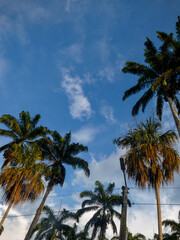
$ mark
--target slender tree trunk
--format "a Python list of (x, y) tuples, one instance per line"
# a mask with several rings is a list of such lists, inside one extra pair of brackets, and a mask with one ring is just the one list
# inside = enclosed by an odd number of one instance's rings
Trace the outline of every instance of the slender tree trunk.
[(49, 194), (53, 188), (53, 185), (49, 184), (48, 185), (46, 191), (42, 200), (38, 209), (37, 210), (33, 220), (25, 237), (24, 240), (29, 240), (31, 237), (33, 231), (37, 224), (43, 210), (45, 203), (46, 200)]
[(4, 215), (3, 216), (3, 217), (0, 222), (0, 230), (2, 226), (11, 208), (13, 204), (13, 200), (12, 202), (11, 200), (6, 211)]
[(168, 103), (169, 103), (172, 114), (177, 128), (179, 136), (180, 136), (180, 120), (174, 104), (172, 98), (168, 98)]
[(162, 240), (163, 239), (162, 234), (162, 225), (161, 210), (160, 200), (159, 187), (157, 183), (156, 184), (155, 188), (157, 203), (157, 208), (158, 222), (158, 226), (159, 240)]

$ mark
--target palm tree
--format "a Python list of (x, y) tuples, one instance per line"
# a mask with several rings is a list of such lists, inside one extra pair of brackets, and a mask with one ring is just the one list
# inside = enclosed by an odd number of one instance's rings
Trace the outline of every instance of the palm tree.
[(171, 239), (179, 239), (180, 237), (180, 212), (179, 210), (178, 221), (179, 222), (173, 221), (175, 220), (171, 220), (167, 219), (169, 220), (165, 220), (161, 223), (166, 227), (170, 227), (171, 229), (172, 234), (170, 235), (169, 233), (169, 236), (166, 234), (166, 239), (169, 239), (167, 238), (168, 236), (170, 240)]
[[(17, 144), (21, 145), (29, 143), (29, 144), (32, 143), (41, 137), (45, 137), (47, 133), (47, 128), (42, 126), (37, 126), (37, 125), (39, 121), (40, 117), (39, 113), (32, 118), (29, 113), (30, 112), (26, 112), (22, 111), (19, 115), (19, 119), (17, 119), (13, 116), (8, 114), (0, 116), (0, 123), (4, 124), (4, 126), (8, 129), (0, 129), (0, 135), (2, 136), (9, 137), (13, 140), (11, 142), (0, 147), (0, 152), (10, 148), (13, 144)], [(7, 167), (11, 164), (6, 162), (5, 164), (8, 164)]]
[(40, 143), (44, 156), (48, 161), (45, 174), (45, 179), (47, 182), (47, 186), (46, 191), (34, 218), (26, 235), (25, 240), (29, 240), (32, 232), (36, 225), (39, 219), (45, 204), (45, 202), (49, 194), (53, 189), (56, 185), (60, 184), (62, 187), (64, 182), (66, 173), (65, 169), (64, 164), (72, 166), (75, 170), (76, 167), (82, 168), (87, 176), (89, 176), (90, 172), (88, 168), (88, 163), (81, 158), (76, 156), (80, 153), (88, 150), (87, 146), (77, 143), (71, 143), (71, 132), (67, 133), (64, 138), (56, 131), (52, 132), (51, 133), (52, 138), (41, 139)]
[(157, 201), (158, 221), (158, 228), (159, 232), (160, 240), (162, 240), (161, 208), (160, 203), (159, 186), (174, 180), (174, 171), (179, 171), (180, 158), (177, 152), (173, 147), (173, 145), (177, 139), (176, 133), (172, 131), (168, 131), (163, 134), (160, 130), (161, 130), (161, 123), (151, 118), (144, 123), (137, 124), (137, 128), (130, 129), (127, 135), (123, 137), (118, 138), (115, 142), (119, 147), (128, 148), (125, 157), (125, 165), (126, 163), (128, 177), (134, 179), (136, 184), (141, 188), (145, 188), (147, 185), (155, 189), (156, 197)]
[(115, 185), (114, 183), (108, 185), (106, 189), (104, 187), (102, 183), (98, 181), (95, 182), (95, 187), (94, 192), (92, 191), (85, 191), (81, 192), (80, 196), (81, 198), (85, 197), (89, 198), (82, 202), (82, 209), (78, 210), (77, 213), (78, 217), (80, 217), (84, 214), (88, 212), (96, 211), (92, 217), (86, 224), (84, 230), (86, 232), (88, 232), (89, 228), (93, 227), (93, 229), (91, 239), (95, 239), (96, 236), (99, 230), (99, 234), (98, 239), (101, 240), (105, 238), (106, 230), (108, 225), (110, 224), (113, 230), (113, 234), (117, 233), (117, 228), (113, 218), (115, 215), (119, 220), (120, 218), (120, 213), (115, 210), (114, 207), (121, 205), (123, 201), (122, 196), (121, 196), (117, 194), (113, 194), (113, 192)]
[[(157, 32), (157, 36), (163, 44), (157, 49), (152, 42), (148, 37), (145, 43), (145, 65), (134, 62), (126, 62), (126, 66), (121, 70), (125, 73), (130, 73), (139, 76), (137, 84), (132, 87), (125, 92), (123, 97), (123, 101), (128, 97), (141, 91), (142, 90), (147, 89), (142, 96), (136, 103), (133, 107), (132, 112), (133, 117), (138, 114), (140, 108), (142, 107), (143, 113), (149, 101), (155, 96), (157, 97), (156, 110), (157, 115), (161, 121), (161, 119), (164, 101), (168, 102), (175, 121), (176, 127), (180, 136), (180, 120), (178, 115), (180, 112), (180, 104), (179, 100), (177, 96), (179, 94), (180, 86), (179, 82), (180, 72), (180, 17), (178, 17), (178, 22), (176, 23), (177, 39), (175, 39), (172, 33), (168, 34), (163, 32)], [(177, 107), (178, 113), (176, 110)]]
[(23, 148), (18, 145), (14, 144), (9, 149), (5, 151), (5, 159), (9, 162), (12, 157), (14, 165), (7, 168), (5, 167), (0, 174), (0, 186), (4, 192), (2, 199), (7, 203), (8, 203), (8, 207), (3, 217), (0, 222), (0, 230), (12, 206), (16, 206), (17, 204), (26, 202), (28, 199), (32, 202), (41, 194), (44, 189), (44, 184), (41, 177), (44, 172), (45, 165), (42, 161), (42, 155), (37, 145), (27, 146)]
[(70, 232), (73, 228), (66, 224), (65, 225), (65, 221), (72, 219), (76, 219), (76, 214), (74, 214), (64, 209), (62, 210), (64, 211), (58, 211), (60, 212), (56, 213), (50, 208), (51, 207), (45, 206), (43, 210), (43, 211), (46, 215), (46, 217), (43, 217), (37, 225), (35, 229), (33, 230), (32, 235), (35, 233), (36, 233), (35, 238), (33, 239), (38, 240), (44, 240), (42, 239), (49, 240), (57, 239), (63, 240), (65, 239), (64, 234), (65, 233)]

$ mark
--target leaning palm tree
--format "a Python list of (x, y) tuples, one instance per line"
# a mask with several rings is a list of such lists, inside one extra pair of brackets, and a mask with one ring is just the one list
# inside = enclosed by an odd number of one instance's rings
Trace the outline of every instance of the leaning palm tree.
[(144, 188), (148, 185), (150, 187), (154, 188), (155, 190), (157, 202), (158, 220), (158, 228), (159, 232), (160, 240), (162, 240), (162, 232), (161, 213), (160, 198), (159, 189), (160, 185), (166, 184), (170, 181), (174, 181), (174, 171), (179, 171), (180, 162), (180, 158), (177, 152), (173, 147), (173, 145), (177, 139), (177, 135), (172, 131), (168, 131), (164, 133), (161, 133), (161, 123), (151, 118), (144, 123), (137, 124), (137, 128), (130, 129), (128, 134), (115, 140), (115, 143), (120, 147), (127, 148), (127, 151), (125, 155), (125, 162), (127, 169), (128, 178), (132, 178), (139, 187)]
[(178, 221), (179, 222), (173, 221), (175, 220), (170, 220), (168, 219), (163, 221), (162, 224), (166, 227), (170, 227), (171, 231), (172, 234), (166, 235), (167, 240), (169, 236), (169, 240), (171, 236), (171, 239), (179, 239), (180, 237), (180, 212), (179, 210)]
[(44, 158), (48, 161), (45, 173), (45, 179), (47, 182), (47, 186), (46, 191), (38, 209), (37, 210), (33, 220), (26, 235), (25, 240), (29, 240), (33, 230), (36, 226), (41, 214), (45, 204), (45, 202), (50, 192), (53, 190), (54, 186), (59, 185), (63, 186), (65, 178), (66, 172), (64, 165), (71, 165), (74, 169), (78, 167), (84, 170), (86, 176), (89, 176), (90, 172), (88, 168), (88, 163), (81, 158), (76, 156), (80, 153), (88, 150), (87, 146), (77, 143), (71, 143), (71, 132), (67, 133), (64, 138), (56, 131), (50, 133), (53, 138), (48, 138), (40, 140), (40, 145), (44, 154)]
[[(32, 118), (29, 113), (30, 112), (26, 112), (22, 111), (19, 115), (19, 119), (18, 119), (11, 115), (7, 114), (1, 116), (0, 119), (0, 123), (4, 125), (5, 129), (0, 129), (0, 135), (6, 137), (12, 138), (11, 142), (0, 147), (0, 152), (5, 150), (9, 148), (14, 144), (17, 144), (22, 145), (27, 143), (31, 143), (35, 141), (40, 137), (45, 137), (47, 133), (47, 128), (42, 126), (37, 126), (38, 123), (40, 119), (40, 115), (38, 114), (37, 114)], [(9, 163), (8, 166), (10, 165)]]
[[(8, 203), (8, 207), (3, 216), (0, 222), (0, 230), (12, 206), (16, 206), (20, 203), (23, 203), (29, 200), (32, 202), (43, 192), (44, 188), (44, 184), (42, 178), (44, 171), (45, 166), (42, 160), (42, 155), (37, 145), (30, 146), (26, 146), (25, 148), (20, 147), (14, 144), (9, 149), (5, 151), (5, 160), (10, 161), (9, 159), (13, 158), (14, 165), (7, 168), (5, 167), (0, 174), (0, 186), (4, 192), (2, 199), (7, 203)], [(18, 164), (15, 163), (18, 162)]]
[(88, 232), (89, 228), (93, 227), (91, 238), (91, 239), (95, 239), (96, 236), (99, 231), (98, 239), (101, 240), (105, 238), (106, 230), (108, 225), (110, 224), (113, 230), (113, 234), (117, 234), (117, 228), (113, 218), (114, 216), (120, 219), (120, 213), (115, 210), (114, 207), (121, 205), (123, 201), (122, 196), (113, 193), (115, 185), (114, 183), (108, 185), (106, 189), (105, 188), (101, 182), (97, 181), (95, 183), (95, 187), (94, 191), (85, 191), (81, 192), (80, 197), (82, 198), (86, 197), (89, 199), (84, 200), (82, 203), (82, 209), (78, 210), (77, 213), (78, 217), (81, 217), (84, 213), (95, 211), (94, 215), (92, 217), (86, 224), (84, 228), (84, 232)]
[(177, 38), (175, 39), (172, 33), (168, 34), (163, 32), (157, 32), (157, 36), (163, 44), (157, 49), (152, 42), (148, 37), (145, 43), (145, 65), (134, 62), (126, 62), (126, 66), (121, 70), (125, 73), (129, 73), (137, 75), (139, 77), (136, 85), (124, 92), (123, 100), (132, 95), (138, 93), (142, 90), (147, 89), (133, 107), (132, 112), (133, 117), (138, 113), (141, 106), (143, 113), (148, 103), (155, 95), (156, 99), (157, 97), (156, 110), (157, 115), (161, 121), (163, 106), (164, 102), (168, 102), (179, 134), (180, 136), (180, 120), (178, 115), (180, 112), (180, 103), (178, 97), (180, 89), (179, 79), (180, 75), (180, 17), (178, 17), (178, 21), (176, 24)]
[(32, 235), (35, 234), (35, 236), (34, 240), (44, 240), (42, 239), (49, 240), (58, 239), (63, 240), (65, 239), (64, 234), (65, 233), (72, 231), (73, 228), (71, 227), (67, 224), (65, 222), (71, 219), (77, 220), (76, 219), (76, 214), (70, 212), (64, 209), (63, 210), (56, 213), (50, 207), (46, 206), (44, 206), (43, 212), (44, 212), (46, 216), (42, 218), (41, 219), (39, 223), (37, 224), (35, 229), (33, 230)]

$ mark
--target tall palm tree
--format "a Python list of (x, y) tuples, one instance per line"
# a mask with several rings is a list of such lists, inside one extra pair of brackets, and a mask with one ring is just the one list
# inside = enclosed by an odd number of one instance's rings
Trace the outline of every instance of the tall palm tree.
[(4, 125), (6, 129), (0, 129), (0, 135), (3, 136), (11, 138), (12, 140), (11, 142), (0, 147), (0, 152), (5, 150), (9, 148), (14, 144), (18, 144), (21, 145), (34, 142), (35, 141), (39, 138), (41, 137), (45, 137), (47, 133), (47, 128), (42, 126), (37, 126), (38, 123), (40, 119), (40, 115), (38, 114), (37, 114), (32, 118), (29, 113), (30, 112), (26, 112), (22, 111), (19, 115), (19, 119), (18, 119), (11, 115), (7, 114), (1, 116), (0, 119), (0, 123)]
[(127, 151), (125, 155), (125, 162), (127, 169), (128, 178), (132, 178), (139, 187), (144, 188), (148, 185), (150, 187), (154, 188), (155, 190), (157, 202), (158, 220), (158, 228), (159, 232), (160, 240), (162, 240), (162, 234), (161, 211), (160, 201), (159, 186), (174, 180), (174, 171), (179, 171), (180, 158), (177, 152), (173, 147), (173, 145), (177, 139), (176, 133), (172, 131), (168, 131), (164, 133), (161, 133), (161, 123), (151, 118), (144, 123), (137, 124), (137, 128), (130, 129), (128, 134), (115, 140), (115, 143), (120, 147), (127, 148)]
[(163, 44), (157, 49), (152, 42), (148, 37), (145, 43), (145, 54), (144, 52), (145, 60), (145, 65), (130, 61), (126, 62), (126, 66), (121, 70), (125, 73), (129, 73), (137, 75), (139, 77), (136, 85), (124, 92), (123, 100), (132, 95), (138, 93), (142, 90), (147, 89), (133, 107), (132, 112), (133, 117), (138, 114), (140, 108), (142, 107), (143, 113), (149, 101), (155, 96), (157, 97), (156, 110), (157, 115), (161, 121), (161, 119), (164, 101), (169, 103), (170, 108), (173, 115), (178, 132), (180, 137), (180, 120), (178, 115), (180, 112), (180, 104), (179, 100), (177, 96), (179, 94), (180, 86), (179, 82), (180, 74), (180, 17), (178, 17), (178, 21), (176, 24), (177, 38), (175, 39), (172, 33), (168, 34), (163, 32), (157, 32), (157, 36)]
[(17, 204), (26, 202), (28, 199), (32, 202), (41, 194), (44, 189), (44, 184), (42, 178), (43, 172), (44, 174), (44, 169), (45, 165), (42, 161), (42, 155), (37, 145), (30, 146), (26, 146), (25, 148), (20, 147), (14, 144), (9, 149), (5, 151), (5, 158), (7, 161), (11, 161), (7, 159), (13, 158), (14, 165), (7, 168), (5, 167), (0, 174), (0, 186), (4, 192), (2, 199), (7, 203), (8, 203), (8, 207), (3, 217), (0, 222), (0, 230), (12, 206), (16, 206)]
[(169, 233), (169, 236), (167, 235), (166, 238), (169, 239), (167, 238), (168, 236), (170, 240), (171, 239), (179, 239), (180, 237), (180, 212), (179, 210), (178, 218), (178, 222), (174, 221), (175, 220), (170, 220), (168, 219), (163, 221), (162, 224), (166, 227), (170, 227), (172, 234), (170, 235)]
[(108, 225), (110, 224), (113, 230), (113, 234), (117, 233), (117, 228), (113, 218), (115, 215), (119, 220), (120, 218), (120, 213), (115, 210), (114, 207), (121, 205), (123, 201), (122, 196), (113, 193), (115, 185), (114, 183), (108, 185), (106, 189), (105, 188), (101, 182), (97, 181), (95, 183), (95, 187), (94, 192), (92, 191), (85, 191), (81, 192), (80, 197), (83, 198), (85, 197), (89, 199), (87, 199), (82, 202), (82, 209), (78, 210), (77, 213), (78, 217), (80, 217), (84, 214), (88, 212), (96, 211), (92, 217), (86, 224), (84, 228), (84, 232), (88, 232), (89, 228), (93, 227), (91, 239), (95, 239), (96, 236), (99, 231), (98, 239), (101, 240), (105, 238), (106, 230)]
[(72, 219), (76, 219), (76, 214), (74, 214), (64, 209), (62, 210), (64, 211), (58, 211), (60, 212), (56, 213), (50, 208), (51, 207), (45, 206), (43, 210), (43, 211), (46, 215), (46, 217), (41, 218), (40, 222), (38, 223), (32, 233), (33, 236), (34, 232), (36, 234), (34, 239), (37, 240), (44, 240), (42, 239), (49, 240), (57, 239), (63, 240), (65, 239), (64, 234), (65, 233), (72, 231), (73, 228), (69, 226), (69, 225), (65, 223), (66, 221)]
[(88, 168), (88, 163), (81, 158), (76, 156), (80, 153), (88, 150), (87, 146), (77, 143), (71, 143), (71, 132), (67, 133), (64, 138), (56, 131), (50, 133), (52, 138), (41, 139), (40, 143), (44, 156), (44, 158), (48, 161), (45, 173), (45, 178), (47, 182), (47, 186), (46, 191), (34, 218), (26, 235), (25, 240), (29, 240), (32, 232), (36, 225), (39, 219), (45, 204), (45, 202), (49, 194), (53, 189), (56, 185), (60, 184), (62, 187), (65, 179), (66, 171), (64, 165), (71, 165), (74, 169), (77, 167), (82, 168), (87, 176), (89, 176), (90, 172)]

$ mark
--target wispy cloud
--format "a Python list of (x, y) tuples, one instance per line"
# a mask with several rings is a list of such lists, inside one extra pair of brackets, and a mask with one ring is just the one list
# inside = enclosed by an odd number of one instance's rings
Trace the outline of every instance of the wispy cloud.
[(92, 114), (91, 106), (89, 101), (87, 97), (85, 96), (81, 85), (82, 85), (82, 80), (78, 77), (74, 77), (70, 76), (70, 74), (66, 72), (65, 72), (62, 74), (63, 78), (61, 85), (65, 91), (68, 97), (70, 105), (70, 113), (73, 118), (76, 119), (82, 120), (84, 118), (89, 118)]
[(85, 187), (89, 186), (93, 186), (95, 181), (98, 180), (102, 182), (115, 182), (119, 184), (123, 184), (123, 179), (120, 173), (119, 157), (123, 155), (124, 154), (124, 150), (120, 149), (116, 149), (118, 150), (109, 155), (111, 156), (101, 156), (99, 160), (95, 159), (93, 155), (89, 164), (89, 168), (91, 173), (89, 178), (87, 178), (82, 170), (79, 170), (75, 172), (75, 179), (73, 180), (73, 184), (80, 184), (84, 183)]
[(0, 56), (0, 85), (1, 83), (1, 86), (4, 81), (5, 76), (8, 70), (8, 62), (5, 58)]
[(113, 124), (117, 122), (115, 118), (114, 117), (114, 112), (112, 107), (107, 105), (105, 105), (101, 107), (100, 112), (105, 118), (106, 119), (108, 123)]
[(75, 139), (75, 141), (85, 144), (87, 144), (92, 141), (93, 141), (93, 138), (94, 140), (96, 134), (98, 133), (98, 129), (96, 128), (91, 127), (87, 126), (86, 127), (82, 127), (81, 129), (77, 131), (72, 134), (73, 139)]
[(59, 62), (61, 62), (61, 65), (66, 65), (65, 67), (69, 66), (70, 64), (77, 63), (81, 63), (82, 61), (82, 53), (83, 43), (74, 43), (69, 46), (62, 49), (60, 49), (59, 54)]

